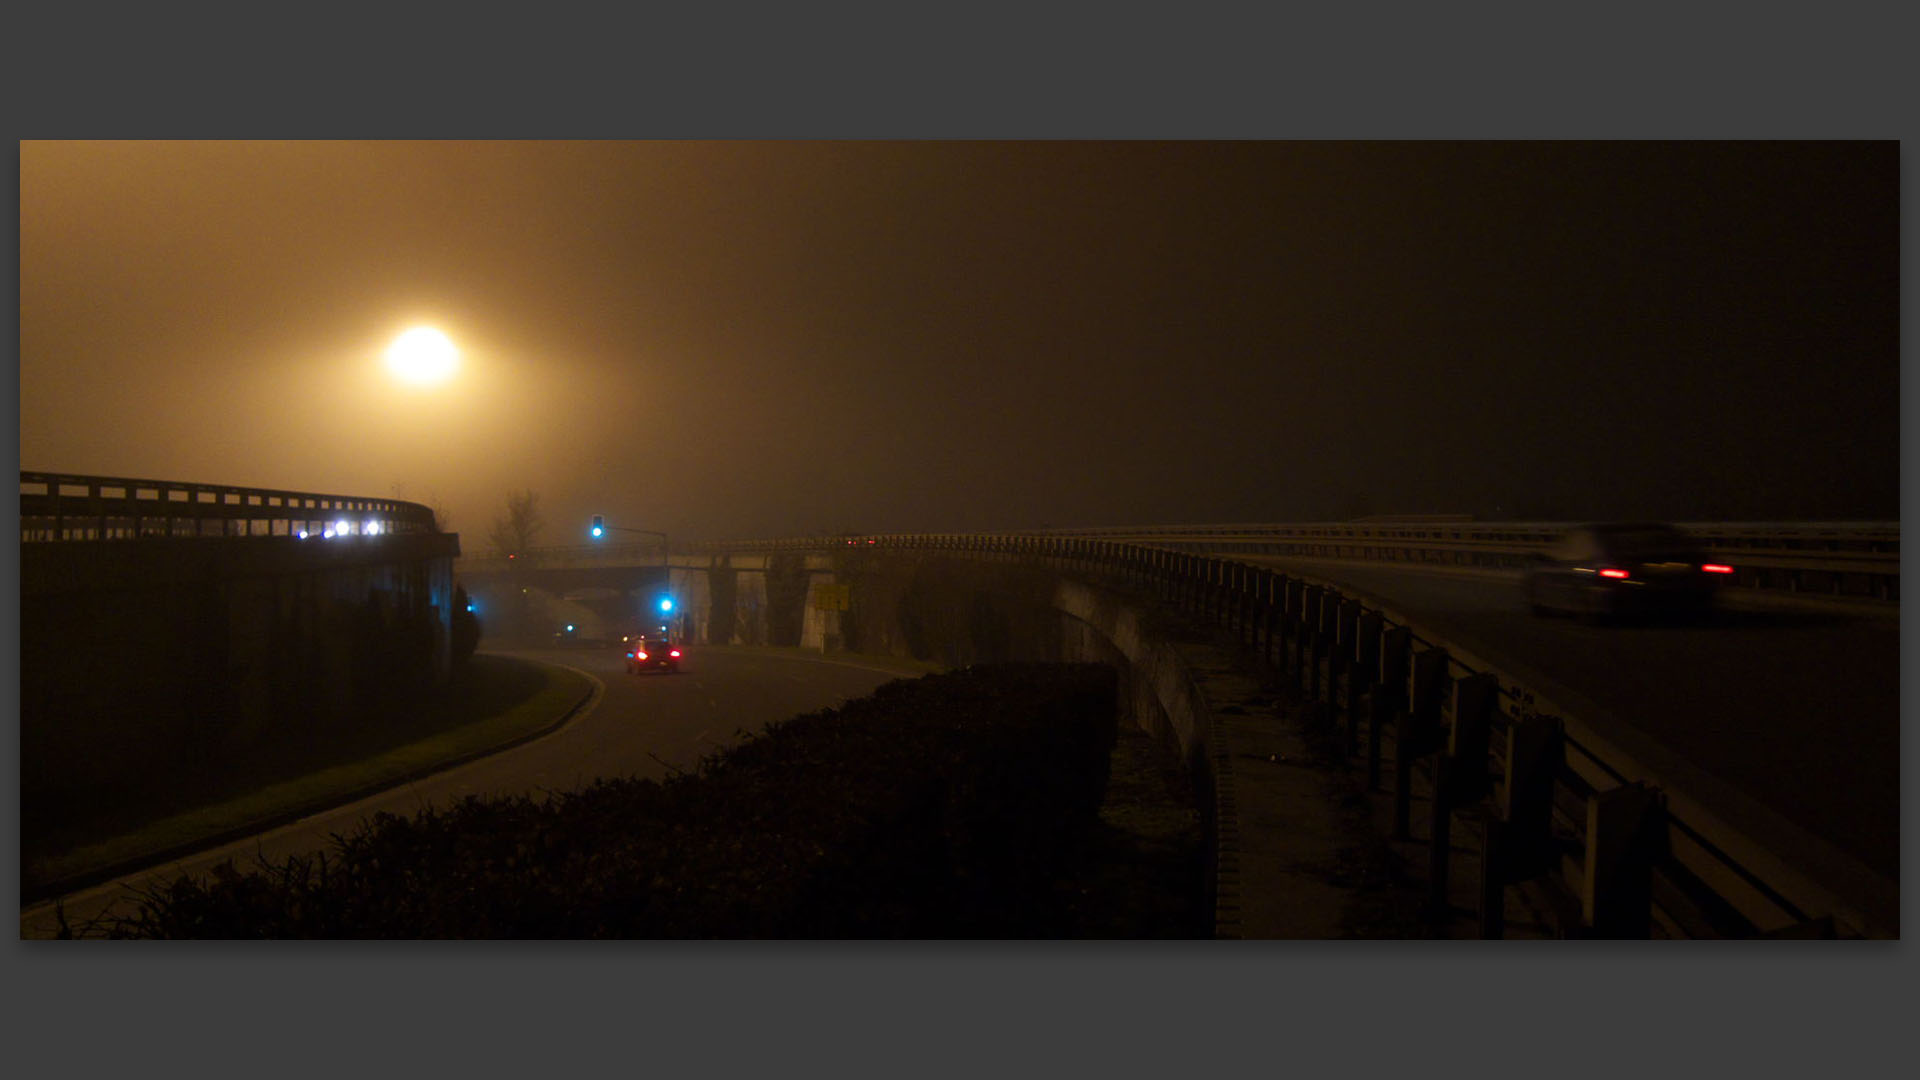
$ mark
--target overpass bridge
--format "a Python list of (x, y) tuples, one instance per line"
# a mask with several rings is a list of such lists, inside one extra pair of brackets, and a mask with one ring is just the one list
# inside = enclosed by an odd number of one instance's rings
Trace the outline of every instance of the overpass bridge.
[[(1370, 786), (1443, 808), (1433, 822), (1479, 820), (1489, 865), (1496, 837), (1533, 854), (1501, 872), (1549, 874), (1581, 898), (1587, 922), (1634, 928), (1633, 903), (1700, 937), (1795, 932), (1820, 924), (1851, 936), (1898, 936), (1898, 523), (1692, 523), (1685, 526), (1738, 571), (1734, 610), (1717, 624), (1680, 630), (1606, 630), (1526, 619), (1509, 584), (1516, 567), (1564, 525), (1425, 521), (1126, 527), (1015, 533), (895, 534), (580, 547), (461, 557), (458, 537), (433, 531), (431, 510), (399, 501), (23, 471), (22, 517), (23, 779), (68, 774), (71, 792), (137, 779), (138, 771), (259, 740), (324, 736), (326, 721), (350, 715), (370, 657), (397, 652), (429, 679), (444, 673), (453, 579), (573, 592), (602, 589), (638, 602), (649, 588), (670, 591), (699, 641), (777, 641), (827, 647), (853, 628), (902, 648), (913, 636), (882, 633), (898, 614), (875, 583), (909, 579), (924, 565), (962, 560), (1092, 581), (1211, 619), (1336, 712)], [(1232, 763), (1204, 724), (1180, 735), (1205, 787), (1230, 790)], [(168, 704), (136, 731), (95, 719), (123, 716), (135, 690)], [(392, 649), (354, 650), (355, 634), (383, 636)], [(24, 791), (25, 824), (49, 792)], [(104, 758), (85, 749), (106, 742), (128, 751)]]
[[(1618, 792), (1649, 792), (1659, 825), (1643, 832), (1659, 893), (1700, 933), (1788, 932), (1824, 921), (1863, 936), (1897, 936), (1899, 816), (1898, 523), (1683, 523), (1737, 573), (1724, 610), (1704, 626), (1601, 627), (1531, 617), (1514, 584), (1527, 556), (1550, 545), (1569, 523), (1484, 523), (1431, 519), (1415, 521), (1123, 527), (1000, 534), (875, 534), (679, 544), (666, 560), (675, 585), (702, 626), (731, 625), (731, 634), (705, 640), (752, 640), (746, 620), (712, 620), (714, 575), (740, 580), (804, 570), (804, 584), (785, 589), (785, 603), (806, 609), (806, 644), (825, 644), (837, 627), (835, 612), (816, 610), (824, 586), (847, 585), (851, 609), (863, 617), (863, 569), (875, 561), (956, 557), (1032, 563), (1129, 581), (1218, 619), (1344, 711), (1354, 736), (1371, 739), (1370, 771), (1379, 770), (1379, 732), (1401, 730), (1387, 715), (1374, 720), (1361, 705), (1370, 699), (1429, 695), (1434, 732), (1461, 731), (1457, 687), (1487, 682), (1497, 705), (1484, 724), (1486, 768), (1502, 770), (1510, 759), (1502, 743), (1532, 718), (1551, 718), (1564, 748), (1554, 783), (1554, 828), (1563, 849), (1587, 857), (1588, 809)], [(531, 553), (526, 570), (617, 566), (643, 557), (639, 550), (582, 545)], [(1577, 861), (1556, 869), (1577, 886), (1590, 883), (1598, 869)], [(462, 574), (498, 566), (498, 556), (482, 553), (462, 561)], [(1400, 667), (1387, 666), (1388, 639), (1405, 634)], [(1415, 675), (1421, 664), (1437, 671), (1422, 685)], [(762, 589), (760, 603), (782, 602)]]

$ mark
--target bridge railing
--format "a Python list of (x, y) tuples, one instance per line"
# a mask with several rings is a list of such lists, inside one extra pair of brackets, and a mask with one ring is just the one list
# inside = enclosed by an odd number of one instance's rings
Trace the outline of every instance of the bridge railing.
[[(1451, 521), (1419, 521), (1402, 523), (1323, 523), (1113, 527), (1000, 534), (955, 534), (984, 537), (1009, 536), (1092, 539), (1152, 545), (1199, 553), (1283, 556), (1321, 560), (1345, 560), (1515, 572), (1535, 554), (1543, 553), (1576, 522), (1479, 523)], [(1810, 523), (1684, 523), (1680, 526), (1702, 543), (1709, 557), (1733, 566), (1732, 586), (1753, 590), (1898, 602), (1900, 529), (1897, 522), (1822, 522)], [(836, 550), (851, 545), (913, 546), (926, 534), (870, 534), (675, 543), (673, 551), (685, 555)], [(589, 564), (635, 557), (624, 545), (541, 548), (517, 556), (529, 564)], [(504, 553), (481, 551), (467, 558), (466, 567), (499, 569), (505, 565)], [(633, 549), (659, 554), (658, 546)]]
[(1431, 904), (1445, 905), (1456, 820), (1478, 830), (1482, 933), (1501, 936), (1504, 887), (1534, 880), (1552, 884), (1546, 895), (1572, 899), (1573, 909), (1560, 912), (1562, 925), (1577, 936), (1649, 937), (1656, 922), (1668, 933), (1691, 938), (1783, 935), (1898, 936), (1870, 909), (1891, 902), (1887, 896), (1844, 895), (1775, 855), (1762, 841), (1731, 828), (1681, 791), (1673, 790), (1587, 725), (1519, 682), (1376, 602), (1315, 579), (1174, 548), (1074, 537), (925, 536), (900, 539), (903, 547), (1039, 560), (1057, 567), (1115, 576), (1224, 626), (1332, 711), (1344, 731), (1350, 760), (1364, 763), (1370, 786), (1382, 791), (1384, 732), (1393, 731), (1395, 835), (1408, 839), (1415, 796), (1438, 808), (1429, 823)]
[[(1049, 531), (1039, 535), (1075, 536), (1171, 546), (1194, 552), (1254, 554), (1319, 559), (1358, 560), (1496, 570), (1518, 570), (1578, 523), (1565, 522), (1489, 523), (1419, 522), (1411, 523), (1329, 523), (1131, 527)], [(1709, 557), (1734, 566), (1734, 585), (1760, 590), (1897, 600), (1899, 577), (1899, 526), (1897, 522), (1691, 522), (1678, 526), (1700, 541)]]
[[(1657, 925), (1670, 935), (1693, 937), (1819, 935), (1893, 937), (1881, 881), (1832, 888), (1718, 817), (1527, 686), (1372, 599), (1320, 580), (1186, 549), (1192, 539), (1153, 544), (1098, 537), (1033, 534), (877, 534), (684, 545), (687, 553), (821, 551), (851, 546), (1026, 560), (1119, 580), (1223, 625), (1333, 712), (1347, 739), (1349, 759), (1366, 768), (1369, 786), (1382, 791), (1385, 732), (1392, 731), (1395, 834), (1407, 840), (1416, 796), (1439, 810), (1429, 817), (1431, 903), (1446, 904), (1456, 822), (1478, 836), (1482, 934), (1503, 934), (1505, 887), (1535, 881), (1571, 908), (1559, 912), (1561, 927), (1574, 936), (1644, 937)], [(1473, 541), (1432, 536), (1380, 540), (1422, 540), (1432, 551)], [(1793, 529), (1751, 533), (1785, 551)], [(1843, 530), (1829, 531), (1834, 540), (1857, 539)], [(1245, 533), (1223, 532), (1203, 543)]]
[(21, 542), (97, 541), (153, 537), (382, 535), (436, 532), (433, 509), (424, 505), (392, 499), (311, 493), (186, 482), (22, 471), (21, 476)]

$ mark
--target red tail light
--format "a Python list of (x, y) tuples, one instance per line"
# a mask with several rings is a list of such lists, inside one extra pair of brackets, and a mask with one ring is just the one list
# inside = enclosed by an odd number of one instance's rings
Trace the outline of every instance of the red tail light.
[(1600, 576), (1613, 579), (1626, 579), (1630, 576), (1628, 571), (1619, 569), (1603, 569), (1599, 571)]
[(1700, 567), (1702, 571), (1710, 573), (1729, 574), (1733, 573), (1733, 567), (1721, 564), (1705, 564)]
[(679, 650), (673, 650), (668, 654), (672, 658), (678, 658), (682, 655)]
[(648, 654), (644, 652), (635, 653), (635, 658), (638, 660), (643, 661), (648, 659)]

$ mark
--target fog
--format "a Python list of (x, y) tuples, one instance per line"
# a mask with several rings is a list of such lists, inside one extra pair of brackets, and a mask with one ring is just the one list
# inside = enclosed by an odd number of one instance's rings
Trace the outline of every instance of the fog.
[[(1470, 513), (1483, 518), (1897, 519), (1898, 143), (702, 143), (21, 143), (20, 450), (23, 469), (408, 498), (440, 507), (468, 551), (481, 550), (510, 489), (539, 492), (549, 543), (584, 543), (587, 517), (682, 538), (773, 537), (839, 530), (987, 530), (1079, 525), (1322, 520), (1395, 513)], [(461, 351), (459, 370), (437, 387), (398, 382), (381, 360), (392, 339), (417, 324), (441, 329)]]

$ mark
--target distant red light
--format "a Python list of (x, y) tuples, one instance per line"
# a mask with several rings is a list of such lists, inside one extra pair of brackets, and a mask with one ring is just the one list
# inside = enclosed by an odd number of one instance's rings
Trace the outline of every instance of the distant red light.
[(648, 654), (644, 652), (635, 653), (636, 660), (644, 661), (648, 659)]
[(1730, 574), (1734, 572), (1731, 566), (1719, 564), (1705, 564), (1700, 568), (1705, 572), (1713, 573)]
[(682, 655), (679, 650), (671, 650), (669, 654), (670, 658), (678, 658)]
[(1617, 569), (1603, 569), (1599, 571), (1600, 576), (1613, 579), (1626, 579), (1630, 576), (1628, 571)]

